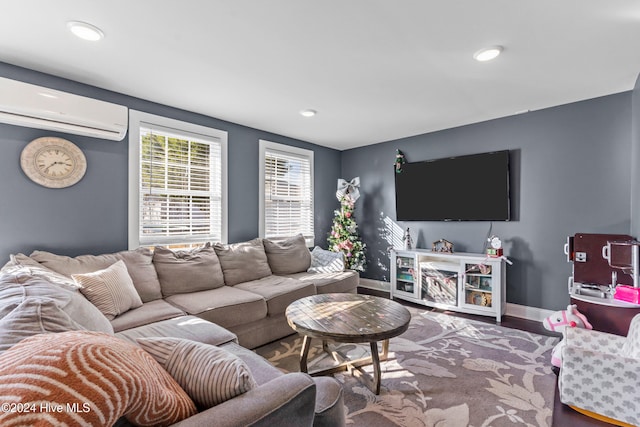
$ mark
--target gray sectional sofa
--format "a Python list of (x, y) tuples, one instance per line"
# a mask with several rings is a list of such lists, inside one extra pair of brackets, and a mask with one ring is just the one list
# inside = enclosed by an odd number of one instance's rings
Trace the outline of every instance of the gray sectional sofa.
[[(258, 387), (199, 413), (178, 423), (182, 426), (309, 425), (341, 426), (345, 424), (341, 385), (331, 377), (312, 378), (302, 373), (282, 373), (250, 349), (294, 333), (284, 315), (286, 307), (297, 299), (318, 293), (339, 292), (356, 292), (359, 276), (355, 271), (306, 272), (313, 261), (301, 235), (282, 241), (259, 239), (233, 244), (214, 244), (188, 251), (174, 251), (159, 246), (153, 251), (143, 248), (111, 254), (69, 257), (36, 250), (31, 255), (15, 254), (0, 272), (0, 354), (22, 339), (38, 333), (89, 330), (112, 334), (135, 344), (137, 338), (156, 337), (176, 337), (218, 346), (237, 356), (248, 365)], [(108, 270), (121, 261), (125, 264), (135, 296), (110, 312), (104, 308), (100, 299), (89, 293), (96, 273)], [(22, 310), (36, 303), (38, 308)], [(87, 285), (78, 291), (78, 283)]]

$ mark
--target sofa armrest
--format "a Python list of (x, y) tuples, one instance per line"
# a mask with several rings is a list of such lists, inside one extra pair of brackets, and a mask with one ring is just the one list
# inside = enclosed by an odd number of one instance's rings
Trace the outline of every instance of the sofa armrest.
[(308, 375), (303, 373), (289, 373), (275, 378), (248, 392), (199, 413), (174, 425), (181, 427), (208, 427), (213, 425), (217, 427), (270, 426), (287, 427), (312, 426), (315, 413), (316, 387), (314, 380)]
[(640, 417), (637, 403), (640, 399), (640, 391), (637, 386), (640, 369), (640, 359), (620, 356), (614, 353), (598, 351), (567, 345), (562, 349), (562, 366), (559, 373), (558, 386), (562, 403), (586, 410), (634, 425), (640, 424)]
[(624, 337), (599, 331), (577, 328), (568, 328), (565, 330), (566, 334), (566, 345), (569, 346), (578, 347), (586, 350), (590, 350), (613, 354), (619, 354), (627, 338)]

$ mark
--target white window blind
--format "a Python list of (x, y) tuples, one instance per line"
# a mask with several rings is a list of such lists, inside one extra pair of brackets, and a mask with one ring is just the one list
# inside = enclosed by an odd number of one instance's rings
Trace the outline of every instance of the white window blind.
[(261, 236), (266, 238), (275, 239), (288, 237), (299, 234), (303, 235), (309, 244), (313, 245), (314, 235), (313, 210), (313, 152), (311, 151), (265, 141), (260, 141), (261, 161), (261, 176), (263, 192), (261, 199)]
[(138, 142), (138, 192), (137, 244), (141, 246), (186, 244), (211, 241), (222, 242), (226, 240), (226, 214), (223, 179), (225, 169), (224, 154), (226, 139), (211, 135), (197, 134), (184, 129), (168, 128), (149, 121), (140, 121), (137, 128)]

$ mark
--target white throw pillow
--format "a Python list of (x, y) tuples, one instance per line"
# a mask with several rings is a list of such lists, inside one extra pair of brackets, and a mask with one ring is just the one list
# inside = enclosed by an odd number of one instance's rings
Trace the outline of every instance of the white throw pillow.
[(320, 273), (339, 272), (344, 270), (344, 257), (342, 253), (329, 251), (316, 246), (311, 253), (311, 263), (310, 268), (306, 271), (313, 273)]
[(73, 274), (72, 278), (80, 287), (80, 292), (92, 303), (110, 320), (123, 313), (131, 309), (142, 306), (142, 301), (135, 288), (132, 280), (129, 275), (124, 261), (119, 260), (108, 268), (91, 273), (81, 274)]
[(153, 337), (151, 338), (138, 338), (137, 342), (146, 351), (166, 370), (187, 393), (200, 409), (209, 408), (246, 392), (257, 386), (248, 367), (242, 359), (220, 347), (185, 339), (166, 337)]

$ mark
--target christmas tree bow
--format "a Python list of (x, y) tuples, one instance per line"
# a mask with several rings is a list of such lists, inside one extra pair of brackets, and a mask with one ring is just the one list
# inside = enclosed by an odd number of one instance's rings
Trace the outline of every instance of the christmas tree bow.
[(360, 185), (360, 177), (355, 177), (349, 182), (343, 179), (338, 179), (336, 195), (337, 199), (339, 200), (346, 196), (350, 198), (355, 202), (359, 198), (360, 194), (358, 188)]

